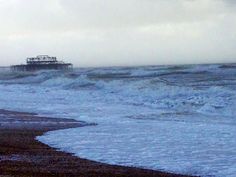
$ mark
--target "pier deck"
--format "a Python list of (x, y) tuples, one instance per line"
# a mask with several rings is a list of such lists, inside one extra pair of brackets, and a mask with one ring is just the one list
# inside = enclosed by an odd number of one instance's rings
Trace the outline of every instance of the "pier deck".
[(73, 65), (70, 63), (66, 63), (59, 61), (58, 62), (56, 57), (50, 57), (47, 55), (40, 55), (34, 58), (27, 58), (26, 61), (27, 64), (17, 65), (12, 65), (11, 68), (12, 71), (27, 71), (44, 70), (68, 70), (72, 69)]

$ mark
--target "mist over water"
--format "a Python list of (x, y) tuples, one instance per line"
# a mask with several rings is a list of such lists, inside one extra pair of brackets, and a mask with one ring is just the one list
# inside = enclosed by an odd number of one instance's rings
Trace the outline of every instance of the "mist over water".
[(98, 123), (97, 126), (55, 131), (38, 138), (39, 140), (52, 146), (73, 153), (81, 157), (112, 164), (135, 166), (179, 173), (205, 176), (209, 175), (233, 177), (236, 172), (236, 109), (236, 64), (219, 64), (217, 65), (189, 65), (167, 66), (125, 67), (91, 68), (76, 69), (72, 72), (50, 71), (39, 71), (34, 73), (14, 72), (2, 70), (0, 76), (0, 108), (22, 111), (34, 112), (53, 117), (72, 118), (83, 121)]

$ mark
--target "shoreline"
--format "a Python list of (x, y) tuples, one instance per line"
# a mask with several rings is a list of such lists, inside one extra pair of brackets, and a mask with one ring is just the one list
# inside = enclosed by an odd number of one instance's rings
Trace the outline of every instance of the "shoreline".
[(11, 177), (15, 176), (20, 177), (25, 177), (34, 176), (38, 177), (42, 176), (47, 177), (55, 176), (96, 177), (140, 177), (187, 177), (187, 175), (181, 175), (133, 167), (128, 167), (116, 165), (111, 165), (93, 161), (76, 157), (72, 154), (60, 151), (36, 140), (36, 136), (40, 136), (49, 131), (87, 126), (92, 126), (96, 124), (88, 124), (71, 119), (51, 118), (37, 116), (37, 114), (4, 110), (0, 108), (0, 177), (6, 176)]

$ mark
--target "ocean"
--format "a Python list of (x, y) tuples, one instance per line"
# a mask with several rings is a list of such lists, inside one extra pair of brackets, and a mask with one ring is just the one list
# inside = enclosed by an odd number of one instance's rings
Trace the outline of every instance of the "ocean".
[(49, 132), (37, 139), (42, 142), (64, 151), (72, 153), (79, 157), (106, 163), (145, 168), (184, 174), (223, 177), (234, 177), (236, 173), (236, 64), (213, 64), (211, 65), (189, 65), (167, 66), (121, 67), (91, 68), (78, 68), (71, 72), (53, 71), (40, 71), (32, 73), (22, 72), (11, 72), (3, 68), (0, 72), (0, 108), (4, 109), (37, 113), (44, 116), (63, 118), (71, 118), (97, 125)]

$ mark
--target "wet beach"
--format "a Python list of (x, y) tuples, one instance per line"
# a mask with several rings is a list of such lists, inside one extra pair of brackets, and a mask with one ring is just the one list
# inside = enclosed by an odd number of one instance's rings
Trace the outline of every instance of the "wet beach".
[(46, 132), (61, 129), (73, 128), (83, 126), (96, 126), (92, 124), (89, 125), (84, 122), (76, 121), (72, 119), (61, 119), (41, 117), (31, 113), (17, 112), (4, 110), (0, 110), (0, 120), (1, 124), (0, 129), (0, 176), (15, 176), (19, 177), (40, 176), (48, 177), (51, 176), (55, 176), (98, 177), (133, 177), (131, 176), (140, 177), (156, 176), (165, 177), (185, 177), (181, 175), (136, 168), (112, 165), (96, 162), (76, 157), (71, 154), (59, 151), (35, 140), (35, 137), (43, 135)]

